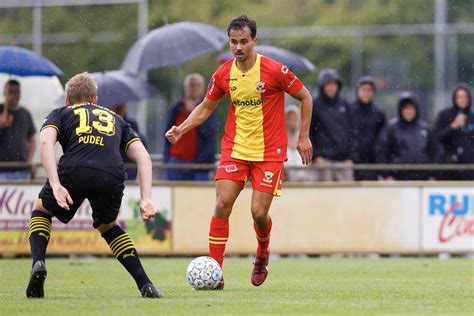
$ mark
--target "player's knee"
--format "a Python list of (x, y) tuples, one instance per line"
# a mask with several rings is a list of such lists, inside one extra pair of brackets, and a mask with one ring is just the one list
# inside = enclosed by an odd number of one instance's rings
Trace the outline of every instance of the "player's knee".
[(252, 214), (254, 222), (260, 223), (261, 222), (266, 222), (268, 214), (265, 212), (256, 212)]
[(113, 227), (117, 225), (115, 220), (114, 222), (107, 224), (102, 224), (97, 227), (97, 230), (102, 234), (104, 233)]
[(42, 204), (41, 200), (37, 200), (35, 203), (34, 210), (39, 211), (46, 214), (50, 216), (52, 216), (52, 214), (47, 210), (46, 210)]
[(214, 216), (220, 218), (225, 218), (229, 217), (230, 213), (232, 209), (232, 204), (231, 202), (224, 199), (218, 197), (216, 201), (216, 205), (215, 212)]
[(267, 221), (268, 214), (268, 210), (265, 206), (258, 204), (252, 206), (252, 215), (254, 222), (261, 223), (262, 223)]

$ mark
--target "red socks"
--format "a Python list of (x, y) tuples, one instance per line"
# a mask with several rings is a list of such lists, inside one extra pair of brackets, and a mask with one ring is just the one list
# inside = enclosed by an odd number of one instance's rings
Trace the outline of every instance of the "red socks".
[(266, 226), (262, 228), (262, 227), (257, 226), (254, 222), (254, 229), (256, 233), (256, 237), (258, 242), (257, 255), (257, 256), (261, 255), (266, 256), (269, 254), (268, 249), (270, 241), (270, 234), (272, 226), (272, 220), (270, 217), (269, 219)]
[(220, 218), (212, 217), (210, 225), (209, 238), (209, 248), (210, 256), (217, 261), (222, 268), (223, 261), (224, 257), (225, 247), (228, 239), (229, 233), (229, 220)]
[[(210, 257), (214, 258), (220, 265), (222, 267), (224, 256), (225, 249), (229, 234), (229, 219), (224, 219), (220, 218), (212, 217), (210, 225), (209, 238), (209, 249)], [(258, 242), (257, 255), (268, 256), (268, 249), (270, 241), (270, 234), (272, 226), (272, 220), (270, 217), (266, 226), (262, 228), (258, 226), (254, 223), (254, 228), (256, 233), (256, 237)]]

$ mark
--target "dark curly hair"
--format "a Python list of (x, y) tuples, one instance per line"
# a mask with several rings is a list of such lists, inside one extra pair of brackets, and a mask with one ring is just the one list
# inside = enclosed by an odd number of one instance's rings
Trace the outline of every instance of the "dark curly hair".
[(230, 21), (229, 26), (228, 24), (227, 33), (229, 37), (230, 35), (230, 31), (234, 29), (243, 29), (246, 27), (250, 28), (252, 38), (255, 38), (257, 33), (257, 27), (256, 22), (247, 16), (246, 15), (242, 15)]

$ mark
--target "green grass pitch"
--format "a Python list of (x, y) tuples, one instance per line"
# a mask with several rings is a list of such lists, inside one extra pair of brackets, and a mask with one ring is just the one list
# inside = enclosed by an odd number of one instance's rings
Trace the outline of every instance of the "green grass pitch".
[(474, 315), (474, 260), (458, 258), (446, 260), (431, 258), (370, 259), (360, 258), (298, 259), (279, 259), (270, 262), (270, 273), (266, 283), (257, 289), (250, 284), (252, 259), (228, 258), (224, 265), (226, 287), (225, 291), (194, 291), (187, 283), (185, 276), (186, 268), (191, 258), (148, 258), (143, 260), (143, 264), (149, 275), (165, 296), (162, 300), (142, 299), (131, 278), (118, 262), (110, 258), (93, 259), (47, 259), (48, 277), (45, 283), (45, 299), (26, 299), (25, 293), (31, 262), (26, 259), (0, 259), (0, 315), (15, 315), (19, 314), (42, 315), (235, 315), (387, 315)]

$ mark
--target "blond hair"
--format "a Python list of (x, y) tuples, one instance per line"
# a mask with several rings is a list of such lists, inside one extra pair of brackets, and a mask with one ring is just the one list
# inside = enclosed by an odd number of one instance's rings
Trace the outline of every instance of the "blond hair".
[(82, 102), (90, 102), (93, 98), (97, 96), (97, 86), (96, 82), (92, 78), (88, 72), (84, 72), (74, 76), (67, 82), (65, 87), (67, 100), (68, 98), (71, 103)]

